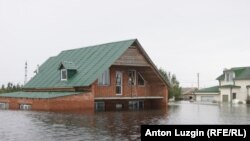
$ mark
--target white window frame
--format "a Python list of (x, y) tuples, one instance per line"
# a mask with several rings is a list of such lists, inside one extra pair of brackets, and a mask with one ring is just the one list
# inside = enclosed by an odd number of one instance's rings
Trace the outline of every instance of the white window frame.
[(19, 106), (20, 110), (31, 110), (32, 109), (32, 105), (30, 104), (20, 104), (20, 108)]
[(120, 80), (121, 78), (120, 82), (121, 81), (120, 83), (122, 84), (117, 84), (117, 80), (116, 80), (115, 84), (116, 82), (116, 88), (119, 87), (120, 87), (121, 91), (122, 92), (118, 93), (117, 92), (116, 90), (116, 95), (122, 95), (123, 93), (123, 73), (120, 71), (116, 71), (116, 75), (115, 79), (117, 79), (117, 75), (120, 75), (121, 76)]
[(9, 103), (1, 102), (0, 103), (0, 109), (8, 109), (9, 107)]
[(146, 81), (145, 80), (143, 76), (138, 72), (137, 81), (139, 81), (139, 76), (143, 79), (144, 83), (143, 85), (140, 85), (139, 82), (137, 82), (138, 86), (145, 86)]
[(106, 69), (98, 79), (98, 85), (101, 86), (109, 86), (110, 84), (110, 71), (108, 68), (107, 71)]
[[(134, 87), (137, 83), (136, 82), (137, 78), (136, 80), (137, 76), (136, 78), (136, 70), (129, 70), (128, 73), (128, 80), (129, 78), (130, 80), (130, 75), (129, 77), (130, 72), (134, 72), (133, 85)], [(128, 85), (131, 85), (129, 80), (128, 81)]]
[[(66, 81), (68, 77), (67, 70), (68, 69), (61, 69), (61, 79), (62, 81)], [(63, 74), (64, 70), (66, 73), (66, 78), (63, 78)]]

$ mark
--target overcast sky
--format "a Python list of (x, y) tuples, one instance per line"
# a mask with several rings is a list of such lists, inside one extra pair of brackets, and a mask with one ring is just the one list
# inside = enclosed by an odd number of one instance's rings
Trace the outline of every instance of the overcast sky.
[(76, 48), (103, 43), (129, 39), (133, 38), (137, 38), (156, 65), (175, 74), (183, 87), (197, 86), (197, 73), (200, 73), (200, 86), (205, 87), (218, 84), (215, 78), (221, 74), (224, 68), (228, 68), (242, 66), (250, 66), (250, 0), (144, 0), (53, 0), (0, 0), (0, 84), (5, 84), (11, 82), (23, 84), (24, 78), (24, 65), (26, 60), (28, 63), (28, 78), (31, 78), (34, 74), (37, 64), (41, 65), (47, 59), (58, 54), (63, 50)]

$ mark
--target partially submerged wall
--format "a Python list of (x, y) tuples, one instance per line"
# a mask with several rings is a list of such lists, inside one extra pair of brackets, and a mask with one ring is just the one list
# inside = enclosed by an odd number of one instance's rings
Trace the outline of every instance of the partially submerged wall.
[(91, 92), (87, 93), (81, 94), (67, 96), (54, 98), (46, 99), (40, 99), (20, 98), (14, 98), (0, 97), (0, 102), (8, 103), (9, 105), (9, 109), (13, 109), (15, 110), (20, 109), (20, 104), (28, 104), (32, 105), (32, 110), (52, 111), (94, 111), (94, 98)]

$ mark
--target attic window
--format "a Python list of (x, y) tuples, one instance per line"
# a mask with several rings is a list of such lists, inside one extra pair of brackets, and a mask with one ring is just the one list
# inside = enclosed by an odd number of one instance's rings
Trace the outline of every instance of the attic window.
[(61, 80), (63, 81), (67, 80), (67, 70), (65, 69), (61, 69)]
[(98, 85), (102, 85), (105, 86), (110, 85), (110, 74), (109, 69), (108, 69), (104, 71), (102, 75), (98, 78)]
[(136, 85), (136, 71), (134, 70), (129, 70), (128, 73), (129, 81), (128, 79), (128, 84), (131, 85)]
[(233, 81), (234, 77), (234, 73), (232, 72), (225, 72), (225, 81), (228, 82)]
[(141, 74), (138, 72), (138, 85), (143, 86), (145, 85), (145, 81)]

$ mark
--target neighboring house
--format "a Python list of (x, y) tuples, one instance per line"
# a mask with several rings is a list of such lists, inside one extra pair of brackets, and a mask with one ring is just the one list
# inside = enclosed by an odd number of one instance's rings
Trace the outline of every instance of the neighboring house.
[(194, 87), (190, 87), (188, 88), (182, 88), (181, 91), (181, 98), (184, 100), (195, 100), (195, 96), (194, 92), (198, 89)]
[(220, 89), (220, 93), (221, 97), (220, 98), (222, 102), (226, 102), (241, 101), (242, 103), (246, 103), (246, 101), (249, 96), (250, 77), (250, 67), (236, 67), (238, 68), (224, 69), (224, 70), (222, 75), (217, 78), (217, 79), (219, 82)]
[(195, 92), (196, 100), (196, 101), (203, 102), (219, 102), (220, 100), (219, 86), (215, 86), (211, 87), (198, 90)]
[[(237, 68), (225, 69), (224, 68), (223, 74), (218, 77), (217, 79), (219, 82), (219, 86), (218, 86), (210, 88), (206, 88), (209, 90), (214, 88), (215, 91), (212, 90), (209, 96), (212, 96), (212, 94), (216, 95), (213, 99), (217, 101), (222, 102), (236, 103), (240, 102), (242, 103), (246, 103), (247, 99), (249, 99), (250, 77), (250, 67), (235, 67)], [(204, 91), (200, 90), (195, 93), (197, 95), (206, 96), (207, 92), (202, 92)], [(207, 99), (212, 99), (211, 97)], [(218, 87), (218, 91), (217, 92), (217, 87)]]
[(161, 76), (154, 64), (137, 40), (138, 39), (129, 40), (103, 44), (99, 45), (82, 48), (63, 51), (58, 55), (50, 58), (39, 68), (39, 72), (24, 86), (24, 92), (6, 93), (0, 95), (0, 107), (10, 109), (23, 109), (63, 111), (70, 110), (68, 111), (79, 110), (81, 111), (88, 110), (92, 111), (97, 110), (113, 110), (157, 108), (164, 108), (167, 106), (168, 92), (168, 84)]

